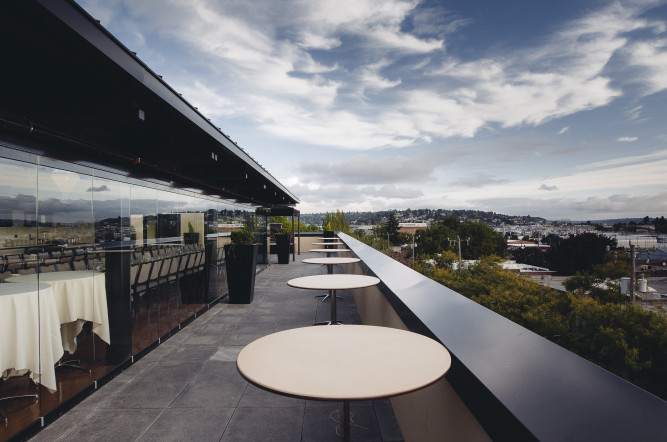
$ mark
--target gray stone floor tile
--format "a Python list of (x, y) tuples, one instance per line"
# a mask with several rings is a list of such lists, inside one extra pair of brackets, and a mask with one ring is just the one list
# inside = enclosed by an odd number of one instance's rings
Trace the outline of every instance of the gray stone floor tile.
[(245, 390), (241, 400), (238, 405), (239, 408), (280, 407), (299, 407), (303, 408), (305, 405), (305, 400), (276, 394), (259, 388), (251, 384), (249, 384)]
[(205, 408), (172, 408), (165, 410), (159, 417), (138, 440), (143, 442), (152, 441), (160, 442), (165, 441), (182, 441), (215, 442), (219, 441), (235, 408), (221, 408), (217, 409)]
[(220, 384), (208, 385), (204, 383), (194, 383), (188, 385), (174, 400), (170, 406), (173, 408), (195, 408), (210, 407), (219, 408), (236, 407), (241, 399), (244, 390), (246, 386), (237, 384)]
[(183, 343), (185, 345), (193, 345), (212, 346), (216, 346), (221, 345), (228, 339), (229, 335), (228, 333), (220, 334), (202, 334), (196, 333), (187, 338)]
[(233, 346), (225, 346), (219, 347), (215, 354), (211, 356), (210, 360), (213, 361), (231, 362), (235, 362), (240, 351), (242, 350), (243, 346)]
[(228, 337), (226, 341), (225, 340), (225, 345), (236, 346), (244, 346), (261, 337), (266, 335), (265, 334), (255, 333), (246, 333), (242, 334), (234, 334)]
[(220, 442), (292, 442), (301, 440), (301, 433), (303, 417), (303, 408), (299, 407), (293, 408), (286, 408), (237, 408)]
[(87, 417), (78, 423), (71, 431), (66, 434), (66, 440), (93, 441), (108, 441), (112, 440), (116, 442), (133, 441), (149, 427), (157, 418), (162, 413), (162, 409), (125, 409), (121, 410), (111, 409), (96, 409), (90, 413)]
[(214, 346), (197, 346), (193, 345), (189, 346), (185, 345), (178, 347), (173, 351), (169, 353), (169, 360), (174, 361), (197, 362), (203, 362), (209, 359), (218, 349)]
[(64, 436), (74, 428), (89, 415), (93, 411), (92, 407), (80, 407), (69, 411), (60, 417), (54, 422), (46, 427), (39, 433), (30, 440), (34, 442), (53, 442)]
[(100, 404), (99, 408), (104, 409), (124, 409), (128, 408), (137, 409), (147, 408), (154, 409), (165, 409), (175, 399), (184, 387), (182, 382), (175, 383), (163, 382), (158, 383), (150, 382), (135, 382), (128, 384), (128, 385), (106, 401)]
[(183, 386), (196, 376), (203, 366), (204, 362), (194, 362), (172, 361), (163, 359), (154, 364), (140, 375), (134, 382), (158, 382), (181, 383)]

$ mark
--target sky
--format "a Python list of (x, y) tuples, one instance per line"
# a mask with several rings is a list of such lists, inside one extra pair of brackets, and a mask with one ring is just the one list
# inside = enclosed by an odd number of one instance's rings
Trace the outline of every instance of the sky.
[(533, 215), (555, 220), (589, 220), (667, 215), (667, 0), (452, 0), (140, 0), (77, 0), (80, 5), (153, 70), (297, 196), (301, 213), (431, 208), (485, 210), (512, 215)]

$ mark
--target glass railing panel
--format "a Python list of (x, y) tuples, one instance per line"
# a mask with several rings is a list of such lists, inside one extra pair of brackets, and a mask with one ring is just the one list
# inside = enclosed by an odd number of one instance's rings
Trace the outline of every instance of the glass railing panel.
[[(0, 404), (0, 440), (6, 440), (40, 417), (39, 394), (47, 387), (54, 391), (57, 387), (54, 368), (55, 362), (63, 354), (59, 336), (59, 324), (52, 294), (47, 292), (48, 287), (42, 287), (45, 293), (40, 293), (38, 280), (9, 283), (15, 277), (32, 271), (34, 279), (37, 257), (36, 252), (39, 241), (36, 221), (37, 169), (35, 165), (2, 158), (0, 164), (3, 172), (0, 176), (0, 185), (3, 189), (3, 201), (0, 207)], [(46, 329), (56, 334), (55, 339), (50, 339)], [(40, 328), (45, 331), (44, 336), (39, 333)]]

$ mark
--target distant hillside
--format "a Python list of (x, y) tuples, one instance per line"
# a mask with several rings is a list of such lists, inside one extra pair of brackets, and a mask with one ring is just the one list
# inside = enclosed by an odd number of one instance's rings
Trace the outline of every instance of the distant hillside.
[[(352, 225), (374, 225), (387, 220), (391, 212), (395, 212), (400, 222), (431, 222), (441, 220), (449, 216), (453, 216), (461, 220), (478, 220), (489, 225), (522, 225), (547, 222), (544, 218), (528, 216), (513, 216), (490, 212), (474, 210), (423, 209), (407, 209), (407, 210), (364, 212), (345, 212), (346, 220)], [(317, 213), (305, 214), (301, 213), (301, 221), (306, 224), (312, 224), (321, 225), (325, 213)]]

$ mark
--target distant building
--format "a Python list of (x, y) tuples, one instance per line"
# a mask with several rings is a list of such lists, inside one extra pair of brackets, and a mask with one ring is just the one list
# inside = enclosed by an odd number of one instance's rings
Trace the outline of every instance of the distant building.
[(550, 246), (537, 243), (532, 241), (512, 240), (507, 240), (507, 245), (510, 250), (514, 249), (529, 248), (534, 248), (545, 249), (543, 250), (549, 249)]
[(518, 263), (512, 260), (509, 260), (501, 263), (503, 269), (511, 272), (516, 273), (523, 275), (553, 275), (557, 272), (552, 271), (547, 268), (540, 267), (526, 264)]
[(415, 234), (418, 230), (427, 228), (427, 223), (399, 223), (399, 227), (398, 232), (400, 233), (404, 233)]

